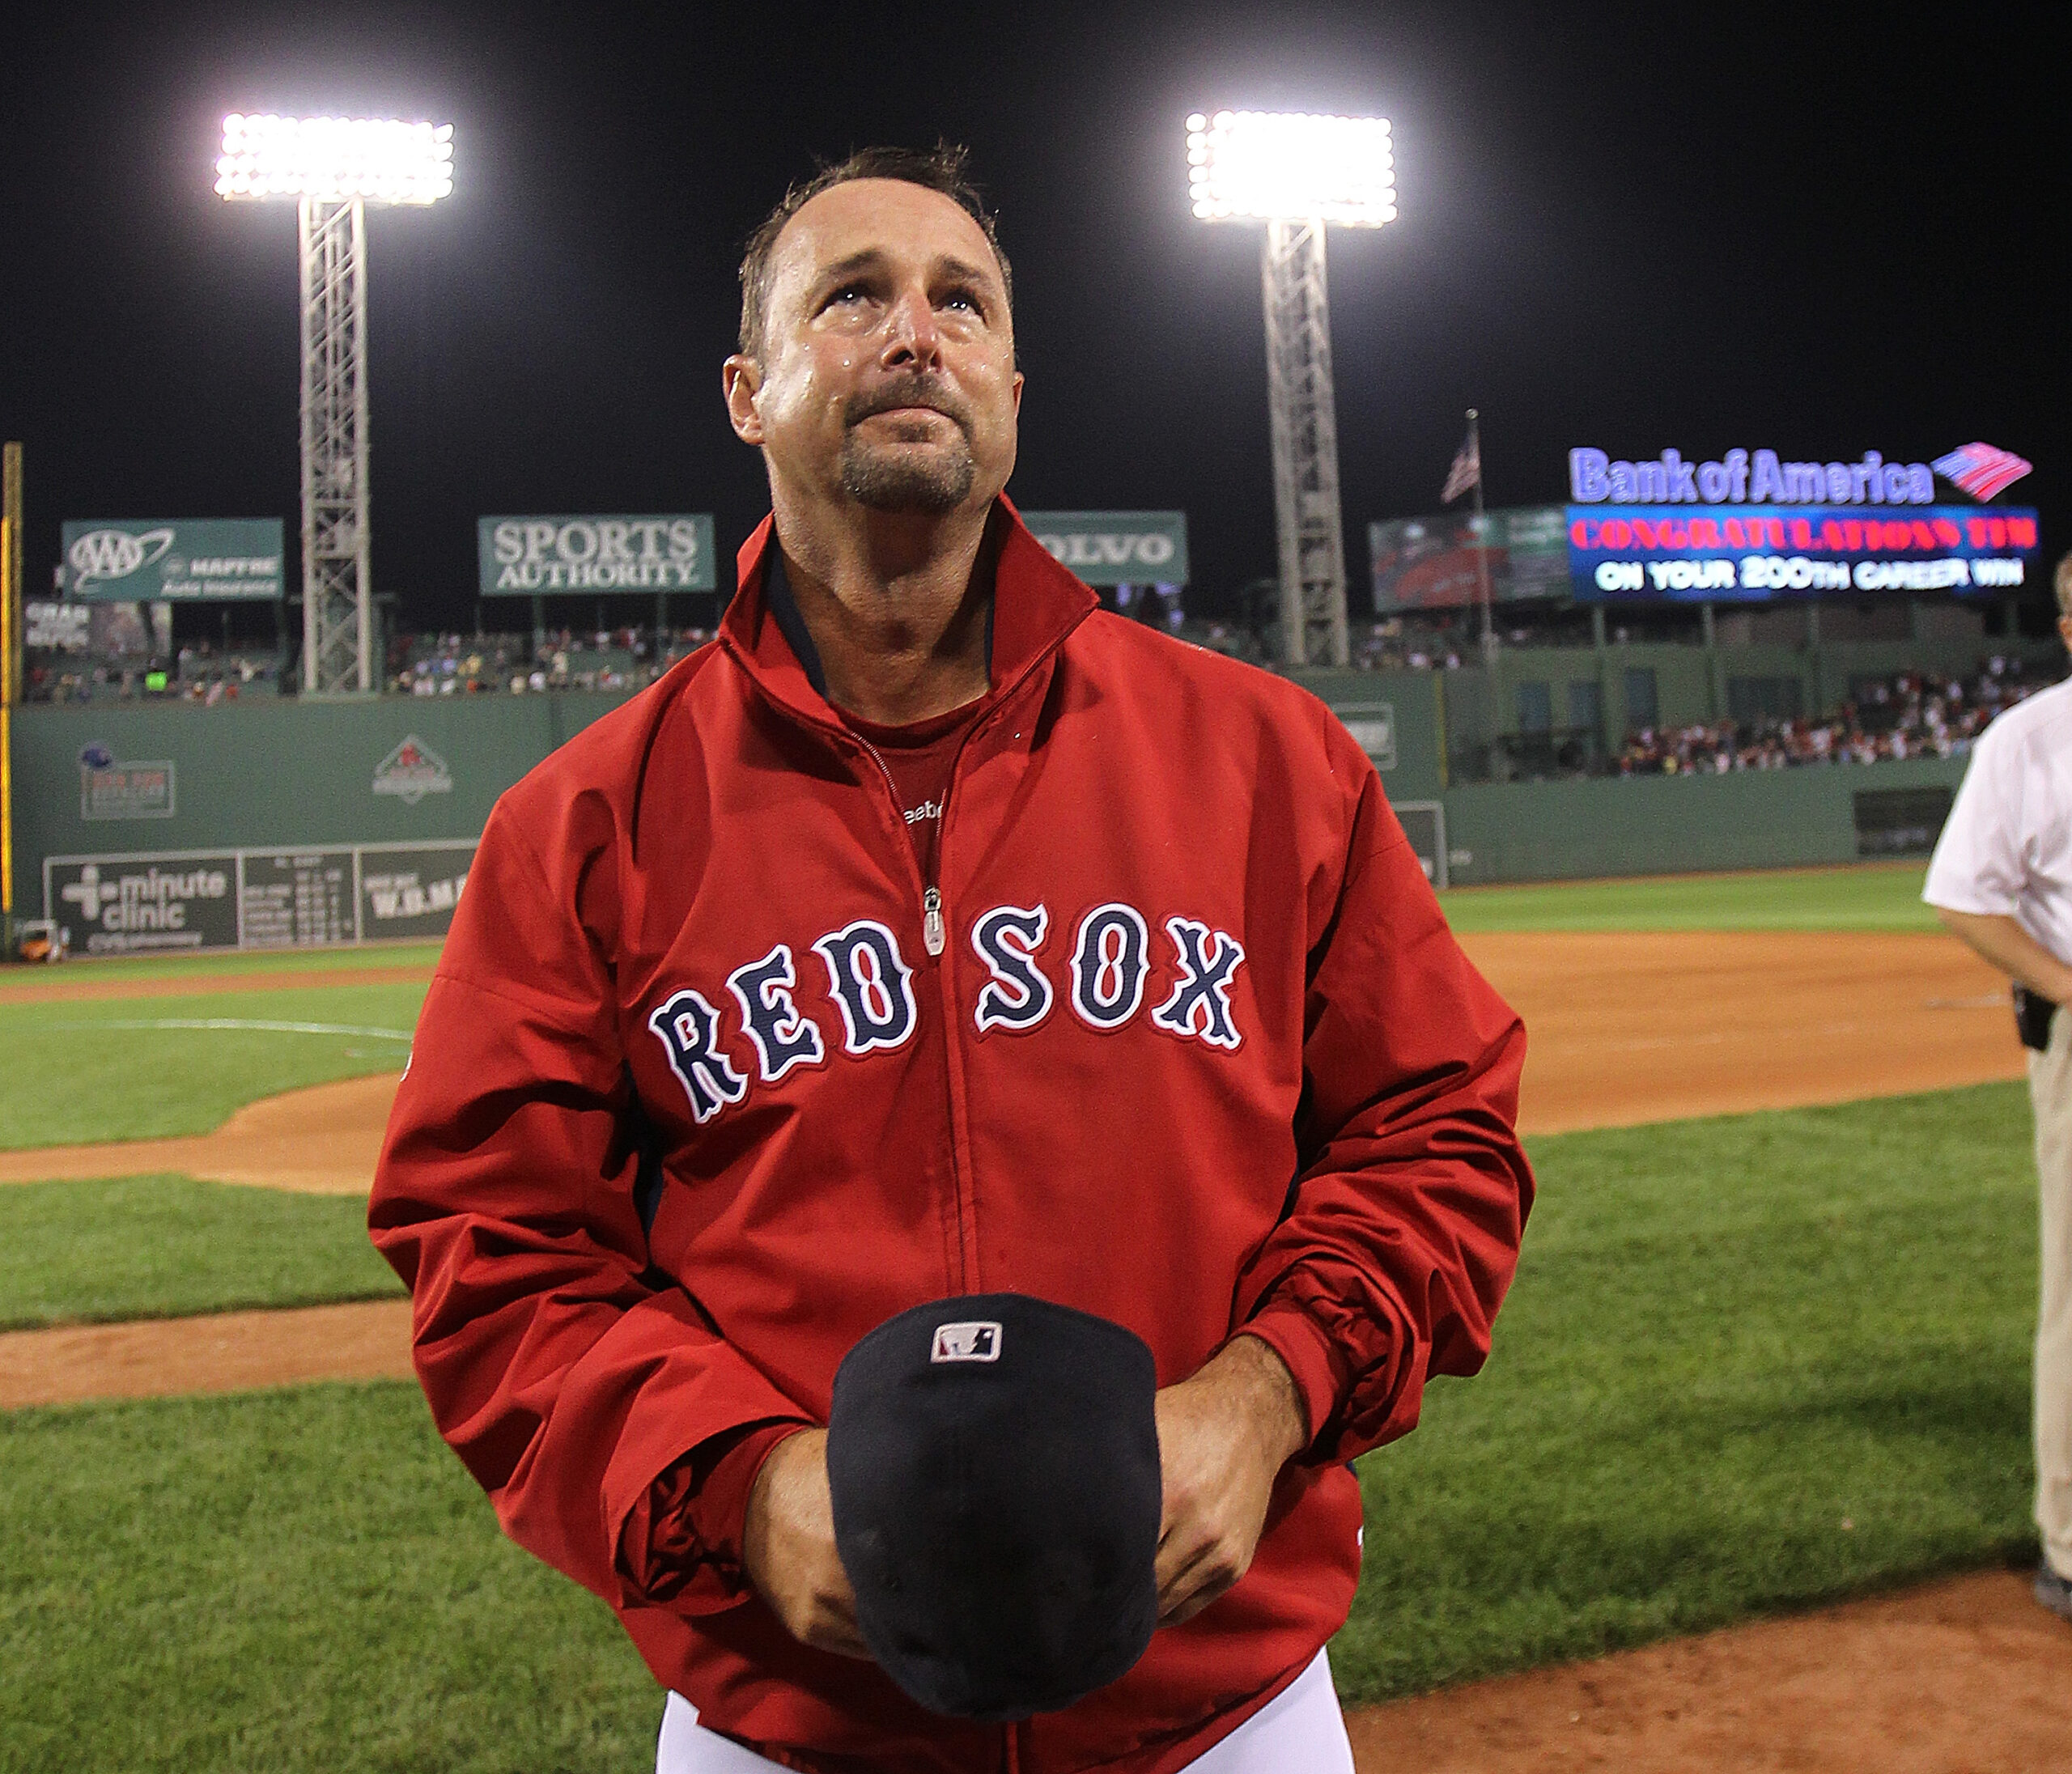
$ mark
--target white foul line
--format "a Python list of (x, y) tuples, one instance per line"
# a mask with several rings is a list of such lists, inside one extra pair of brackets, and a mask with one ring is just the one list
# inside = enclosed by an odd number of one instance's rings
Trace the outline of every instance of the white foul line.
[(74, 1032), (101, 1029), (142, 1030), (231, 1030), (365, 1037), (409, 1042), (414, 1038), (410, 1032), (390, 1029), (308, 1022), (219, 1018), (200, 1019), (110, 1020), (103, 1021), (57, 1023), (45, 1026)]

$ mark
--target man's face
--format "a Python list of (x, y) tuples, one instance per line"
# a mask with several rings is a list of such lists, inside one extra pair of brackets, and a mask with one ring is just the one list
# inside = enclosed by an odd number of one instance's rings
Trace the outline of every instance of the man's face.
[(738, 435), (766, 451), (773, 477), (880, 511), (940, 516), (969, 504), (988, 505), (1005, 484), (1014, 463), (1021, 377), (1014, 371), (1012, 325), (997, 261), (983, 231), (961, 206), (943, 194), (898, 180), (855, 180), (816, 195), (783, 227), (771, 253), (760, 359), (729, 358), (725, 383), (731, 418)]

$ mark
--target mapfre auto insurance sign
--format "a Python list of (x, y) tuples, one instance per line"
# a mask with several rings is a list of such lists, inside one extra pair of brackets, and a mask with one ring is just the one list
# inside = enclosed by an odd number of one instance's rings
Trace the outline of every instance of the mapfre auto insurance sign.
[(216, 602), (279, 600), (283, 595), (283, 524), (280, 518), (248, 520), (67, 520), (62, 527), (63, 596), (73, 602), (150, 601)]

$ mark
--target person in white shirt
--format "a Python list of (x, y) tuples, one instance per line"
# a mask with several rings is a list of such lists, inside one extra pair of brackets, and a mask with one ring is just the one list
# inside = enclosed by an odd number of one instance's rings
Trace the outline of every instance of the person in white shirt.
[[(2072, 679), (2020, 702), (1995, 719), (1975, 744), (1971, 763), (1932, 858), (1923, 894), (1945, 925), (2014, 982), (2019, 1026), (2026, 1045), (2041, 1202), (2041, 1285), (2035, 1364), (2036, 1517), (2042, 1538), (2042, 1560), (2034, 1585), (2038, 1601), (2072, 1623)], [(2072, 554), (2056, 568), (2060, 634), (2072, 649)]]

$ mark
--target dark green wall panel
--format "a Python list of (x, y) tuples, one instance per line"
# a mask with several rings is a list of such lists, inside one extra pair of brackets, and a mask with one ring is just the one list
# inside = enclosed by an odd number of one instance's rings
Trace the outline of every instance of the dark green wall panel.
[[(574, 694), (461, 698), (388, 698), (361, 702), (253, 701), (210, 708), (147, 705), (23, 708), (15, 713), (16, 905), (29, 915), (41, 906), (41, 861), (46, 856), (299, 845), (333, 845), (478, 836), (497, 796), (560, 743), (624, 699), (621, 696)], [(81, 816), (80, 753), (98, 743), (122, 762), (172, 761), (176, 774), (172, 817), (88, 821)], [(453, 787), (410, 803), (373, 789), (376, 769), (401, 741), (412, 736), (445, 763)]]
[(1529, 784), (1476, 784), (1456, 788), (1445, 796), (1451, 885), (1686, 872), (1848, 863), (1859, 859), (1853, 796), (1862, 791), (1958, 787), (1965, 761), (1954, 758), (1739, 772), (1722, 775), (1595, 779)]

